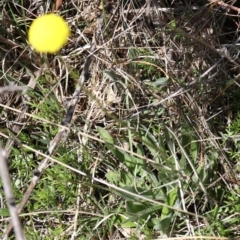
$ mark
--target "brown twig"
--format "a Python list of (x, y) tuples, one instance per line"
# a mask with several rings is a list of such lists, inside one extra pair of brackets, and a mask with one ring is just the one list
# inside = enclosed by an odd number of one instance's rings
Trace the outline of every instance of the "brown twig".
[(224, 1), (214, 0), (208, 0), (209, 2), (213, 4), (217, 4), (222, 7), (224, 8), (228, 8), (239, 13), (237, 14), (240, 14), (240, 8), (234, 6), (223, 2)]
[(24, 240), (26, 239), (23, 231), (22, 225), (20, 219), (18, 215), (18, 211), (16, 206), (13, 191), (11, 186), (11, 182), (7, 162), (5, 151), (3, 150), (1, 146), (0, 147), (0, 165), (1, 165), (0, 169), (0, 173), (2, 180), (4, 190), (6, 197), (7, 203), (11, 217), (11, 225), (13, 226), (15, 234), (16, 239), (19, 240)]

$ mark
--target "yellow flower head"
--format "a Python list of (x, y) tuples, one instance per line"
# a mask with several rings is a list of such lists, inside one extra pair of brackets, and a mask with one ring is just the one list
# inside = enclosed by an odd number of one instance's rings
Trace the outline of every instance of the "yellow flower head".
[(34, 20), (31, 25), (28, 34), (28, 38), (30, 45), (32, 45), (36, 51), (43, 53), (55, 53), (60, 50), (60, 48), (64, 46), (67, 42), (70, 32), (69, 28), (66, 22), (61, 16), (51, 13), (49, 14), (43, 15)]

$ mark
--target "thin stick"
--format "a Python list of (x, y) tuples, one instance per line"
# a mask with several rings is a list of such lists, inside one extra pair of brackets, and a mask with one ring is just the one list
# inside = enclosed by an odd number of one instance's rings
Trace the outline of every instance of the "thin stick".
[(224, 8), (228, 8), (234, 11), (238, 12), (239, 15), (240, 12), (240, 8), (234, 6), (229, 4), (225, 3), (222, 1), (216, 0), (218, 1), (214, 0), (208, 0), (209, 2), (213, 4), (217, 4), (222, 7)]
[(8, 166), (7, 164), (6, 153), (2, 148), (0, 145), (0, 173), (2, 180), (4, 190), (6, 197), (7, 203), (11, 217), (11, 223), (14, 229), (16, 239), (19, 240), (24, 240), (26, 239), (24, 233), (20, 219), (18, 215), (17, 206), (16, 208), (15, 200), (13, 192), (11, 185), (11, 183)]

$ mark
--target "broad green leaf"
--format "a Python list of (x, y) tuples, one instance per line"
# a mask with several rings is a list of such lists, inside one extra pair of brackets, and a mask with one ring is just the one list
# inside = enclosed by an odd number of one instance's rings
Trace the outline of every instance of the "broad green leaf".
[[(144, 160), (136, 157), (118, 149), (114, 146), (114, 140), (112, 136), (104, 129), (100, 127), (98, 127), (98, 131), (101, 137), (104, 141), (106, 144), (106, 146), (118, 160), (125, 164), (132, 173), (135, 171), (136, 167), (141, 167), (145, 165), (146, 163)], [(137, 172), (141, 171), (139, 170), (139, 168)]]
[(119, 187), (133, 186), (134, 182), (134, 176), (129, 172), (127, 172), (123, 170), (119, 171), (121, 172), (115, 172), (111, 171), (109, 172), (105, 175), (108, 180), (109, 181), (115, 184), (121, 186)]
[(118, 186), (120, 179), (120, 173), (111, 171), (107, 173), (105, 174), (107, 175), (105, 175), (108, 181), (114, 184), (117, 184)]
[(194, 162), (196, 162), (198, 155), (198, 143), (194, 141), (194, 138), (191, 143), (191, 148), (190, 149), (192, 158)]
[(104, 142), (112, 144), (114, 144), (114, 140), (113, 137), (109, 134), (110, 133), (103, 128), (99, 127), (97, 129), (101, 137), (104, 141)]
[(159, 133), (158, 139), (159, 149), (161, 156), (162, 159), (164, 159), (162, 160), (166, 162), (168, 158), (167, 149), (166, 151), (166, 146), (164, 144), (163, 138)]
[[(177, 198), (178, 194), (178, 189), (176, 186), (173, 190), (168, 193), (166, 202), (164, 203), (172, 207), (174, 204)], [(161, 219), (163, 219), (167, 216), (169, 216), (169, 215), (172, 211), (172, 210), (166, 207), (163, 207), (161, 217)]]
[(130, 201), (126, 201), (126, 210), (128, 214), (134, 214), (139, 212), (143, 212), (142, 211), (147, 209), (147, 208), (151, 206), (145, 203), (136, 202)]
[(151, 216), (156, 216), (159, 211), (160, 213), (160, 211), (162, 207), (160, 206), (153, 206), (146, 203), (142, 203), (128, 202), (127, 205), (127, 210), (131, 211), (126, 214), (130, 216), (126, 222), (130, 221), (133, 222), (135, 221), (139, 223), (141, 221), (144, 223), (146, 223), (146, 221), (151, 219)]
[(118, 215), (115, 222), (117, 224), (124, 228), (132, 228), (136, 227), (137, 224), (133, 222), (128, 220), (128, 217), (126, 217), (121, 214), (122, 215)]
[(148, 177), (153, 185), (157, 187), (158, 185), (159, 187), (160, 183), (156, 176), (151, 169), (147, 168), (148, 167), (143, 167), (141, 170), (140, 175), (142, 176), (146, 174), (147, 174)]
[(182, 145), (184, 149), (188, 155), (188, 156), (192, 156), (189, 158), (193, 161), (191, 162), (196, 162), (196, 161), (198, 154), (198, 143), (194, 141), (196, 140), (195, 135), (191, 128), (187, 125), (183, 125), (182, 128)]
[(114, 191), (117, 192), (115, 193), (127, 200), (130, 200), (139, 201), (139, 198), (132, 196), (131, 193), (137, 194), (143, 196), (144, 196), (149, 199), (155, 199), (155, 195), (156, 195), (154, 191), (152, 190), (147, 190), (144, 188), (130, 186), (121, 187), (124, 189), (130, 192), (130, 194), (129, 194), (122, 192), (118, 191)]
[(154, 229), (157, 231), (163, 231), (161, 232), (166, 233), (170, 226), (172, 220), (172, 216), (166, 216), (162, 219), (157, 218), (153, 219), (152, 220), (152, 221), (154, 225)]
[(129, 186), (133, 186), (134, 182), (134, 177), (130, 172), (122, 171), (120, 173), (120, 181), (119, 185), (122, 187)]
[(153, 156), (153, 160), (154, 158), (158, 163), (159, 161), (159, 149), (156, 143), (157, 142), (154, 142), (153, 138), (147, 133), (148, 132), (142, 129), (141, 129), (137, 132), (139, 133), (139, 137), (141, 138), (143, 143), (149, 150)]

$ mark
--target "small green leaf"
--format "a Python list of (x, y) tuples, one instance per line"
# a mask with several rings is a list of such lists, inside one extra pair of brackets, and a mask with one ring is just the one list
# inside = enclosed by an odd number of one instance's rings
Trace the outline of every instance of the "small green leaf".
[(99, 127), (97, 129), (101, 137), (104, 141), (104, 142), (112, 144), (114, 144), (114, 140), (113, 137), (109, 134), (110, 133), (103, 128)]
[(127, 213), (132, 214), (134, 214), (142, 211), (148, 208), (149, 206), (145, 203), (136, 202), (130, 201), (126, 201), (126, 209)]
[(1, 208), (0, 211), (0, 216), (3, 217), (9, 217), (10, 215), (9, 210), (6, 208)]

